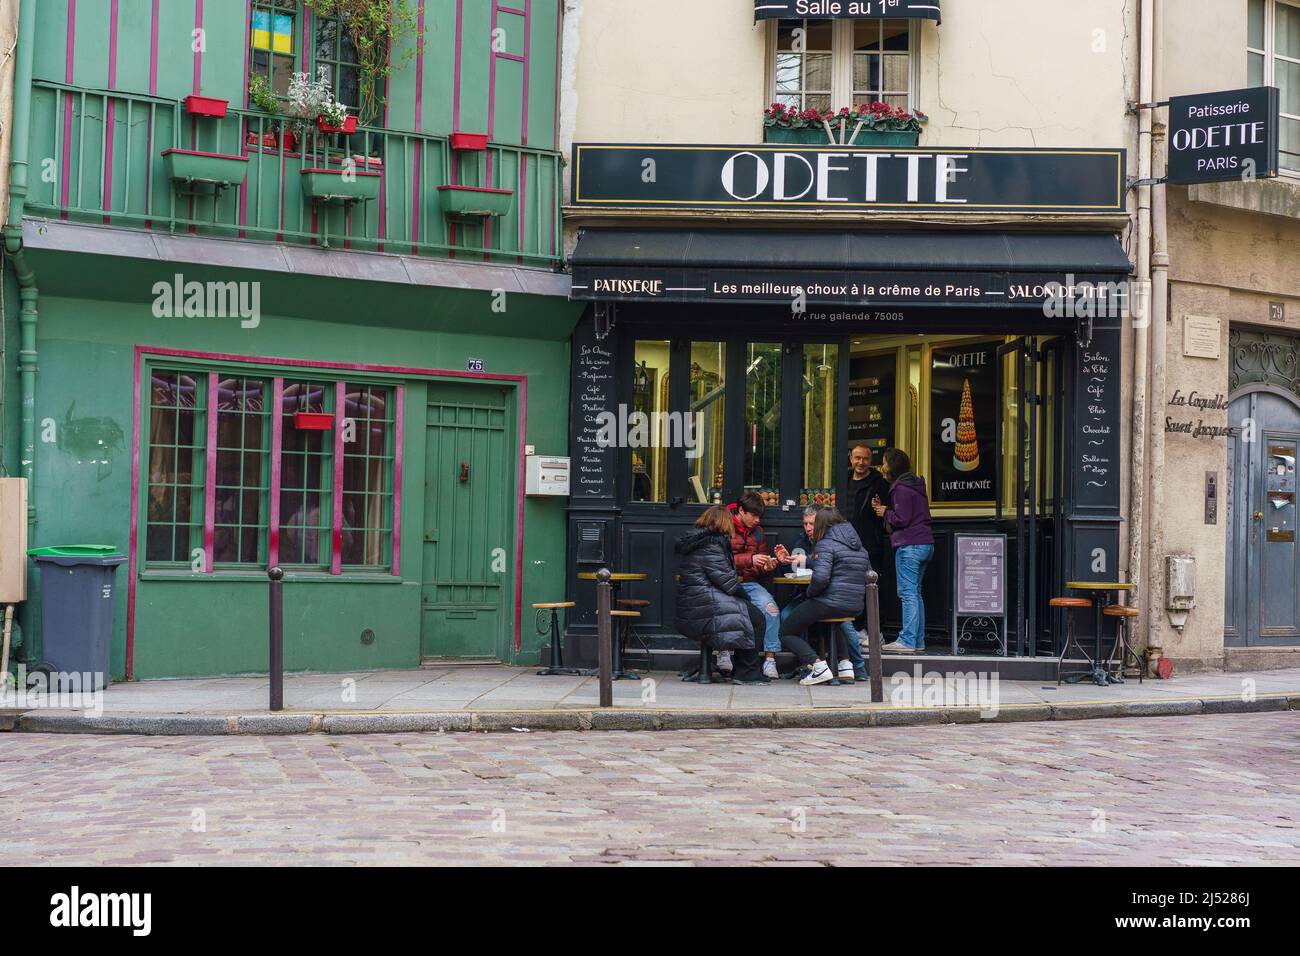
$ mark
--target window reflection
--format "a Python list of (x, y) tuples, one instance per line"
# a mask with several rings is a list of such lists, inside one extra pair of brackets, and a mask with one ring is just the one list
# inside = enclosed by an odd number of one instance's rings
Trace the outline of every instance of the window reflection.
[(779, 343), (748, 343), (746, 358), (746, 409), (744, 451), (744, 489), (760, 492), (767, 504), (778, 504), (780, 499), (780, 455), (781, 347)]
[(803, 485), (800, 495), (800, 504), (836, 504), (834, 487), (837, 437), (835, 408), (837, 395), (839, 346), (834, 344), (807, 344), (803, 346), (802, 367), (803, 410), (805, 427), (802, 465)]
[(724, 486), (725, 385), (726, 347), (723, 342), (694, 342), (691, 346), (690, 387), (691, 438), (694, 443), (687, 448), (688, 469), (691, 477), (690, 500), (702, 503), (721, 500)]
[(627, 444), (631, 447), (632, 467), (631, 501), (666, 502), (667, 460), (663, 431), (668, 412), (670, 344), (668, 340), (640, 340), (635, 343), (634, 354), (632, 407), (627, 418)]

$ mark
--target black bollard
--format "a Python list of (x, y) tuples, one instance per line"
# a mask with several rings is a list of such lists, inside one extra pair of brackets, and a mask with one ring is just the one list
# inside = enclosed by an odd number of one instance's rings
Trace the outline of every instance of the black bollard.
[(597, 586), (597, 623), (599, 692), (601, 708), (613, 706), (612, 693), (613, 670), (612, 665), (612, 622), (611, 611), (612, 595), (610, 582), (611, 572), (605, 567), (596, 572)]
[(270, 697), (270, 710), (279, 711), (283, 709), (283, 569), (274, 566), (267, 572), (270, 582), (269, 609), (270, 646), (269, 651)]
[(881, 653), (881, 632), (878, 584), (879, 576), (875, 571), (869, 571), (867, 575), (866, 600), (869, 665), (870, 695), (871, 703), (883, 703), (883, 667)]

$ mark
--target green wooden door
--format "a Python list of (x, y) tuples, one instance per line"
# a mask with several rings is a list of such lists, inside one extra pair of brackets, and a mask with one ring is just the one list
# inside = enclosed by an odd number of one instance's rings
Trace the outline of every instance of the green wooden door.
[(513, 570), (514, 540), (511, 503), (516, 499), (516, 479), (510, 447), (511, 428), (508, 390), (497, 386), (431, 382), (428, 393), (422, 588), (422, 654), (425, 659), (499, 659), (505, 654), (512, 621), (509, 596)]

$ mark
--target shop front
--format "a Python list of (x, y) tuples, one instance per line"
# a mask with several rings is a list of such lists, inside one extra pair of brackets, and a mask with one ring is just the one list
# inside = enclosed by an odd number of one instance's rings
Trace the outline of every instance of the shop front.
[[(866, 445), (876, 463), (888, 446), (906, 450), (930, 491), (937, 547), (923, 586), (930, 654), (1047, 661), (1059, 654), (1065, 624), (1047, 604), (1070, 581), (1113, 581), (1119, 576), (1122, 332), (1130, 265), (1113, 227), (1123, 202), (1123, 151), (965, 151), (959, 155), (843, 149), (577, 146), (573, 204), (599, 209), (579, 232), (572, 257), (573, 299), (591, 302), (574, 336), (570, 437), (574, 476), (569, 521), (569, 566), (578, 572), (603, 567), (647, 575), (619, 596), (649, 600), (636, 635), (664, 667), (694, 647), (675, 632), (675, 540), (712, 503), (731, 503), (750, 490), (764, 497), (767, 541), (794, 546), (805, 505), (846, 503), (851, 449)], [(843, 214), (955, 201), (997, 210), (985, 224), (886, 226)], [(594, 590), (571, 574), (570, 640), (588, 660), (594, 638)], [(801, 193), (838, 220), (773, 221), (770, 212)], [(892, 568), (884, 567), (882, 609), (887, 638), (899, 623)], [(689, 209), (752, 209), (752, 218), (704, 222)], [(1066, 218), (1059, 213), (1083, 204), (1109, 216)], [(640, 182), (647, 158), (656, 168), (658, 183)], [(1079, 618), (1077, 633), (1092, 635), (1092, 623)]]

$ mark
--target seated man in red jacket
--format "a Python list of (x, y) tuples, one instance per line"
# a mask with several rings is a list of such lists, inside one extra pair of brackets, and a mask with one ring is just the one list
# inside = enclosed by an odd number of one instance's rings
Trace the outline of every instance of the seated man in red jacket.
[[(727, 506), (733, 517), (731, 545), (736, 568), (742, 587), (751, 603), (763, 613), (765, 621), (763, 640), (764, 659), (763, 674), (770, 679), (777, 679), (776, 654), (782, 647), (779, 634), (780, 624), (780, 610), (775, 600), (764, 584), (777, 566), (777, 560), (769, 552), (760, 524), (764, 506), (761, 496), (753, 492), (746, 492), (736, 504)], [(730, 660), (719, 654), (718, 665), (721, 670), (730, 670)]]

